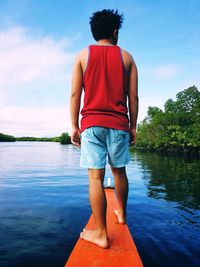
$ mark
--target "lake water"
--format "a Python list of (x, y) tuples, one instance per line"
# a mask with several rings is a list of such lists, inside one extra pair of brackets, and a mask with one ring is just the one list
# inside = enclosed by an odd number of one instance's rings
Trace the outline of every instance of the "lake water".
[[(14, 143), (0, 143), (0, 267), (62, 267), (66, 261), (91, 213), (88, 196), (88, 183), (87, 172), (79, 167), (80, 150), (72, 146), (51, 142), (16, 142)], [(127, 222), (145, 267), (195, 267), (200, 266), (200, 183), (200, 160), (189, 159), (161, 156), (157, 154), (136, 152), (131, 154), (131, 161), (127, 168), (130, 189), (129, 193)], [(109, 169), (107, 169), (106, 178), (111, 176)]]

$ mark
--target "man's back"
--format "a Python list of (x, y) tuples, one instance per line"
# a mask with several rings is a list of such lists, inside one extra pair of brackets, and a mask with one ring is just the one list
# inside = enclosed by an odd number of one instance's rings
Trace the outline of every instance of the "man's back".
[(120, 130), (129, 131), (129, 123), (127, 113), (128, 112), (127, 105), (128, 81), (128, 73), (124, 65), (124, 64), (120, 47), (113, 45), (90, 45), (88, 49), (89, 51), (87, 62), (83, 75), (84, 97), (84, 105), (82, 110), (81, 131), (83, 131), (87, 128), (94, 126), (98, 126), (111, 128)]

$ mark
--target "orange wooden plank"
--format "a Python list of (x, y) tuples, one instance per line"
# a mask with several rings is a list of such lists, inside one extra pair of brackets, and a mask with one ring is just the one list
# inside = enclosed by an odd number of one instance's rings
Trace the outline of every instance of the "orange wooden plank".
[[(107, 200), (107, 216), (108, 234), (110, 242), (110, 247), (107, 249), (102, 249), (97, 246), (82, 239), (78, 240), (68, 260), (65, 265), (65, 267), (142, 267), (143, 265), (127, 225), (126, 224), (122, 225), (117, 223), (117, 218), (114, 214), (113, 210), (119, 207), (113, 189), (105, 189)], [(95, 229), (95, 224), (92, 214), (86, 226), (89, 229)]]

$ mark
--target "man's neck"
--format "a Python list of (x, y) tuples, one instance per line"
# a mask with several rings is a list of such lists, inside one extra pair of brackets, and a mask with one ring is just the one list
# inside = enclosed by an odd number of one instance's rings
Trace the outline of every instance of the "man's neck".
[(116, 45), (111, 41), (113, 40), (107, 39), (102, 39), (96, 42), (98, 43), (96, 44), (101, 45), (111, 45), (109, 46)]

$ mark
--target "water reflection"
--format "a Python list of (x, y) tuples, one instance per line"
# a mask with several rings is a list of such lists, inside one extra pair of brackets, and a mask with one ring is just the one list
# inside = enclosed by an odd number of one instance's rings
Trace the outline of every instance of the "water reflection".
[[(87, 171), (79, 167), (80, 151), (72, 146), (63, 146), (57, 143), (39, 142), (17, 142), (13, 144), (9, 143), (0, 144), (0, 267), (33, 267), (37, 266), (60, 267), (64, 265), (82, 229), (85, 225), (91, 212), (89, 204)], [(199, 179), (198, 175), (199, 171), (198, 161), (178, 158), (164, 157), (156, 154), (139, 152), (132, 154), (132, 159), (127, 168), (130, 185), (128, 208), (128, 225), (141, 256), (145, 267), (178, 267), (197, 267), (199, 262), (199, 239), (197, 235), (199, 228)], [(109, 169), (105, 177), (112, 177)]]
[(188, 158), (174, 157), (164, 155), (160, 155), (156, 153), (142, 152), (137, 152), (137, 159), (140, 163), (143, 170), (144, 178), (147, 182), (148, 196), (153, 198), (160, 199), (164, 199), (168, 201), (173, 201), (178, 202), (180, 208), (188, 208), (199, 209), (200, 207), (200, 167), (199, 160), (192, 159)]

